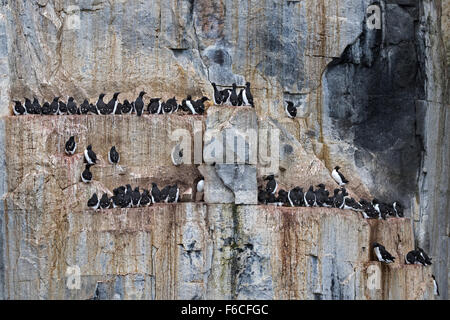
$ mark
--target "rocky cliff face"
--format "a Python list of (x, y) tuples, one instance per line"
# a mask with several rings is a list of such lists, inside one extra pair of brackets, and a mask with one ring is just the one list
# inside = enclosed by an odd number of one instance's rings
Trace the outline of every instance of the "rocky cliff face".
[[(373, 299), (433, 299), (429, 274), (434, 272), (441, 287), (441, 298), (448, 298), (448, 268), (450, 151), (450, 120), (445, 45), (448, 41), (448, 9), (446, 1), (410, 0), (380, 1), (383, 27), (371, 31), (366, 24), (369, 0), (245, 1), (102, 1), (23, 0), (2, 2), (0, 17), (1, 101), (0, 146), (5, 156), (0, 166), (1, 219), (0, 256), (0, 298), (88, 298), (96, 294), (101, 298), (192, 298)], [(207, 129), (256, 129), (259, 143), (267, 143), (280, 157), (276, 173), (282, 188), (321, 183), (334, 188), (329, 172), (338, 163), (350, 181), (349, 192), (356, 197), (376, 196), (387, 201), (399, 200), (405, 205), (407, 218), (370, 223), (352, 214), (318, 209), (278, 209), (255, 206), (256, 184), (267, 170), (260, 153), (255, 164), (245, 160), (229, 165), (191, 164), (174, 167), (170, 161), (171, 133), (177, 129), (187, 130), (194, 141), (199, 133), (205, 148), (213, 141), (203, 133)], [(153, 97), (212, 96), (211, 81), (224, 88), (234, 82), (241, 86), (251, 81), (256, 114), (251, 110), (224, 110), (211, 106), (206, 117), (109, 116), (9, 117), (11, 100), (34, 96), (48, 100), (57, 95), (94, 100), (100, 92), (107, 92), (106, 101), (114, 91), (122, 92), (120, 99), (134, 99), (143, 88)], [(86, 210), (85, 203), (93, 191), (108, 191), (122, 183), (145, 186), (152, 182), (176, 182), (186, 191), (200, 175), (205, 176), (205, 203), (158, 206), (147, 209), (114, 210), (100, 215)], [(432, 270), (404, 265), (402, 260), (389, 267), (379, 267), (369, 252), (370, 243), (376, 238), (400, 257), (418, 244), (433, 256)], [(91, 142), (102, 158), (93, 171), (95, 182), (87, 188), (79, 182), (81, 153), (69, 159), (62, 152), (65, 139), (76, 134), (81, 148)], [(105, 161), (108, 148), (114, 144), (120, 149), (123, 165), (113, 168)], [(295, 102), (299, 116), (294, 120), (286, 118), (283, 107), (286, 98)], [(277, 128), (280, 134), (276, 147), (263, 137)], [(382, 275), (382, 285), (367, 286), (375, 271)], [(199, 159), (195, 147), (191, 159)]]

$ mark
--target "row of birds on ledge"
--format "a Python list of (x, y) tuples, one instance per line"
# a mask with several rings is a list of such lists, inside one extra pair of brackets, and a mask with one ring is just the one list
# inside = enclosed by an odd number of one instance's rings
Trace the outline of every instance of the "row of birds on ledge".
[(156, 183), (152, 183), (152, 187), (150, 191), (144, 188), (142, 194), (139, 187), (135, 187), (133, 190), (130, 184), (113, 189), (113, 196), (109, 197), (107, 193), (103, 193), (102, 197), (99, 199), (96, 193), (94, 193), (87, 203), (88, 207), (95, 210), (100, 209), (120, 208), (145, 207), (149, 206), (153, 203), (158, 203), (162, 202), (167, 203), (177, 203), (179, 199), (179, 195), (180, 191), (177, 184), (167, 186), (160, 190)]
[[(44, 102), (42, 106), (35, 96), (33, 102), (29, 98), (25, 98), (24, 104), (20, 101), (14, 99), (13, 111), (14, 115), (68, 115), (90, 114), (105, 115), (112, 114), (116, 115), (127, 114), (135, 114), (140, 117), (146, 110), (150, 114), (172, 114), (180, 110), (187, 112), (188, 114), (201, 115), (206, 111), (204, 103), (210, 99), (204, 96), (194, 101), (189, 94), (186, 99), (183, 99), (181, 104), (178, 103), (175, 97), (171, 98), (164, 102), (161, 98), (151, 98), (147, 106), (144, 100), (145, 91), (141, 91), (135, 101), (129, 102), (127, 99), (120, 103), (118, 97), (120, 92), (114, 93), (110, 101), (106, 103), (103, 100), (106, 94), (101, 92), (96, 103), (92, 104), (86, 98), (79, 107), (73, 97), (69, 97), (67, 103), (60, 100), (60, 97), (54, 97), (52, 102)], [(215, 83), (212, 83), (214, 90), (214, 104), (219, 105), (246, 106), (254, 106), (253, 99), (250, 89), (250, 84), (248, 81), (245, 87), (238, 94), (236, 83), (232, 83), (232, 89), (226, 89), (219, 91)]]
[(96, 104), (89, 103), (86, 98), (80, 106), (77, 105), (73, 97), (69, 97), (67, 104), (60, 100), (60, 97), (55, 97), (51, 103), (46, 102), (41, 106), (37, 98), (34, 98), (32, 103), (30, 99), (26, 98), (23, 106), (21, 101), (14, 101), (13, 112), (16, 115), (25, 115), (29, 114), (36, 115), (76, 115), (83, 114), (110, 115), (135, 114), (140, 117), (144, 112), (151, 114), (172, 114), (180, 110), (193, 114), (202, 115), (205, 111), (205, 107), (204, 103), (209, 100), (206, 96), (194, 101), (189, 94), (179, 105), (175, 97), (171, 98), (164, 102), (159, 98), (151, 98), (145, 109), (146, 104), (143, 97), (147, 92), (141, 91), (135, 101), (130, 102), (124, 99), (123, 104), (119, 102), (118, 97), (120, 93), (116, 91), (110, 101), (106, 103), (103, 100), (105, 93), (100, 94)]
[(353, 198), (349, 196), (344, 186), (349, 181), (339, 171), (340, 167), (336, 166), (332, 172), (332, 176), (336, 182), (340, 185), (341, 189), (335, 189), (332, 197), (323, 184), (317, 185), (316, 191), (312, 185), (305, 193), (301, 187), (295, 187), (289, 191), (282, 189), (278, 190), (278, 195), (276, 196), (278, 185), (273, 174), (265, 178), (267, 182), (265, 188), (258, 188), (258, 202), (264, 204), (271, 204), (279, 206), (304, 207), (323, 207), (345, 209), (361, 212), (364, 218), (369, 219), (385, 219), (389, 216), (396, 217), (404, 217), (404, 213), (402, 205), (398, 202), (394, 202), (391, 204), (380, 202), (375, 198), (370, 202), (364, 199), (357, 201)]
[[(431, 265), (432, 265), (432, 258), (428, 256), (422, 248), (418, 247), (416, 250), (412, 250), (407, 253), (405, 257), (405, 264), (416, 264), (421, 265), (425, 267)], [(378, 261), (388, 264), (394, 262), (396, 258), (386, 250), (386, 248), (382, 245), (380, 243), (374, 242), (372, 246), (373, 246), (373, 250), (376, 257)], [(432, 275), (433, 282), (434, 288), (434, 295), (439, 296), (439, 289), (434, 275)]]

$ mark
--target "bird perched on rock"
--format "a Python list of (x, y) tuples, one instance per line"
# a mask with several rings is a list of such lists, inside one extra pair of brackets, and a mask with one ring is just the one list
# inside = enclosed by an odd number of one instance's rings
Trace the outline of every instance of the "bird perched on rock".
[(58, 113), (59, 105), (59, 97), (54, 97), (54, 98), (51, 104), (50, 105), (50, 114), (52, 115), (56, 115)]
[(25, 114), (34, 114), (34, 110), (32, 102), (29, 100), (31, 99), (25, 98), (24, 109), (25, 107)]
[(392, 263), (395, 261), (395, 257), (392, 256), (385, 248), (385, 247), (380, 244), (376, 242), (374, 243), (373, 244), (373, 249), (378, 261), (386, 263)]
[(200, 115), (204, 114), (205, 110), (205, 106), (204, 103), (210, 99), (206, 97), (202, 97), (201, 99), (196, 100), (193, 104), (194, 109), (196, 113)]
[(131, 195), (132, 203), (132, 207), (139, 207), (140, 203), (141, 195), (139, 189), (139, 187), (135, 187), (134, 191), (132, 191)]
[[(41, 105), (39, 103), (38, 99), (35, 97), (34, 97), (32, 105), (33, 110), (33, 114), (38, 114), (36, 115), (43, 114)], [(48, 103), (47, 102), (48, 109), (51, 110), (50, 108), (50, 104)], [(50, 111), (49, 112), (50, 114)]]
[(177, 185), (177, 183), (169, 188), (168, 195), (166, 202), (169, 203), (177, 203), (179, 198), (179, 189)]
[(285, 112), (289, 118), (295, 118), (297, 114), (297, 109), (294, 105), (293, 102), (289, 101), (284, 101), (287, 103), (285, 107)]
[(213, 98), (215, 106), (216, 105), (220, 105), (222, 102), (222, 95), (218, 89), (217, 88), (216, 83), (213, 82), (212, 84), (214, 91)]
[(98, 116), (99, 112), (97, 108), (96, 105), (95, 105), (91, 103), (89, 105), (89, 111), (94, 114), (97, 114)]
[(152, 114), (159, 114), (162, 112), (162, 108), (161, 98), (151, 98), (149, 103), (148, 106), (148, 112)]
[(107, 193), (104, 193), (101, 198), (100, 201), (100, 208), (102, 209), (106, 209), (110, 208), (111, 204), (111, 200), (108, 196)]
[(151, 203), (151, 198), (149, 192), (149, 190), (145, 189), (144, 188), (142, 195), (141, 194), (140, 205), (141, 207), (145, 207), (150, 205)]
[(246, 86), (244, 90), (242, 92), (242, 99), (243, 105), (247, 106), (251, 106), (254, 107), (253, 97), (251, 93), (250, 86), (250, 82), (246, 82)]
[(259, 188), (258, 191), (258, 196), (257, 194), (258, 199), (258, 203), (267, 204), (267, 200), (268, 192), (263, 189)]
[(88, 100), (86, 98), (80, 106), (80, 113), (83, 114), (88, 114), (90, 110), (90, 105)]
[(113, 95), (113, 96), (109, 102), (108, 102), (106, 106), (107, 112), (109, 114), (116, 114), (117, 108), (119, 102), (118, 101), (118, 95), (121, 93), (119, 92), (115, 92)]
[(397, 217), (404, 217), (404, 215), (403, 206), (398, 202), (394, 202), (392, 206), (393, 206), (394, 211)]
[(69, 97), (67, 105), (68, 112), (73, 115), (80, 114), (80, 111), (75, 102), (73, 97)]
[(152, 183), (152, 187), (151, 192), (152, 203), (157, 203), (161, 201), (161, 192), (158, 187), (156, 183)]
[(434, 275), (432, 275), (433, 283), (434, 291), (434, 295), (439, 296), (440, 294), (439, 292), (439, 288), (436, 280)]
[(67, 105), (63, 101), (59, 101), (58, 114), (59, 115), (64, 115), (68, 114), (68, 109)]
[(92, 165), (95, 164), (96, 164), (97, 158), (95, 153), (92, 149), (92, 147), (91, 145), (87, 145), (89, 146), (84, 150), (84, 154), (85, 162)]
[(222, 99), (221, 97), (221, 100), (223, 105), (231, 105), (231, 100), (230, 102), (231, 94), (232, 89), (225, 89), (221, 91), (220, 91)]
[(160, 197), (160, 201), (162, 202), (166, 202), (166, 204), (169, 198), (169, 192), (171, 188), (171, 186), (167, 186), (165, 187), (161, 190)]
[(360, 203), (362, 207), (361, 211), (364, 218), (367, 219), (373, 219), (378, 218), (378, 213), (373, 206), (373, 205), (366, 200), (361, 198), (359, 203)]
[(186, 99), (182, 101), (182, 110), (189, 112), (194, 115), (197, 114), (194, 107), (193, 103), (194, 103), (192, 99), (191, 95), (188, 95)]
[(141, 91), (139, 94), (139, 95), (135, 101), (134, 105), (137, 116), (141, 116), (143, 112), (144, 106), (143, 96), (147, 93), (145, 91)]
[[(420, 257), (420, 252), (417, 250), (412, 250), (408, 252), (405, 257), (405, 263), (408, 264), (418, 264), (422, 263), (418, 260), (419, 255)], [(420, 260), (423, 260), (423, 264), (425, 265), (425, 261), (422, 259)]]
[(111, 164), (118, 164), (118, 163), (120, 160), (120, 156), (118, 152), (116, 150), (115, 146), (112, 146), (108, 154), (108, 159)]
[(133, 107), (132, 106), (129, 102), (128, 100), (124, 100), (123, 104), (121, 110), (122, 108), (121, 113), (124, 114), (131, 114), (132, 112)]
[(14, 115), (18, 116), (19, 115), (23, 115), (27, 114), (27, 112), (25, 108), (20, 101), (14, 101), (15, 105), (13, 107), (13, 111)]
[(316, 196), (312, 185), (311, 185), (308, 190), (304, 195), (304, 200), (306, 207), (313, 207), (317, 206), (316, 200)]
[(426, 254), (424, 250), (419, 247), (417, 248), (420, 254), (420, 255), (424, 260), (426, 265), (432, 265), (431, 258)]
[(277, 204), (280, 206), (282, 206), (288, 204), (289, 202), (288, 196), (288, 192), (283, 189), (280, 189), (278, 192), (278, 197), (276, 199)]
[(233, 83), (230, 97), (230, 101), (233, 107), (238, 105), (238, 102), (237, 87), (236, 83)]
[(96, 193), (94, 193), (90, 199), (89, 199), (87, 204), (89, 208), (96, 210), (98, 209), (100, 204), (100, 200), (98, 198)]
[(339, 189), (335, 189), (334, 192), (334, 200), (333, 205), (334, 207), (339, 209), (343, 209), (344, 203), (344, 193), (340, 192), (340, 190)]
[(292, 207), (297, 207), (304, 206), (304, 196), (303, 189), (297, 186), (288, 192), (288, 199), (291, 206)]
[(266, 188), (266, 190), (268, 193), (275, 194), (277, 190), (278, 186), (278, 185), (274, 177), (274, 175), (269, 175), (263, 180), (267, 181)]
[(73, 155), (75, 153), (77, 145), (75, 141), (74, 136), (71, 136), (67, 142), (65, 144), (65, 153), (69, 155)]
[(172, 112), (172, 107), (169, 103), (168, 105), (167, 102), (163, 102), (162, 105), (162, 113), (165, 114), (171, 114)]
[(337, 166), (333, 169), (332, 174), (332, 178), (340, 185), (338, 186), (343, 186), (349, 182), (343, 175), (343, 174), (339, 172), (340, 167), (338, 166)]
[(315, 191), (316, 201), (317, 206), (322, 207), (329, 207), (328, 203), (327, 202), (329, 195), (329, 194), (328, 190), (325, 189), (325, 185), (324, 184), (320, 184), (316, 186), (320, 189), (318, 189)]
[[(41, 110), (41, 114), (44, 115), (50, 115), (52, 114), (52, 110), (50, 104), (47, 102), (45, 102), (42, 107)], [(34, 110), (36, 110), (36, 108), (37, 107), (33, 106)]]
[(92, 174), (89, 170), (92, 165), (90, 164), (86, 164), (85, 169), (81, 174), (81, 178), (82, 182), (86, 183), (90, 183), (92, 180)]
[(104, 93), (101, 93), (99, 96), (98, 100), (96, 104), (96, 108), (101, 115), (105, 115), (109, 114), (108, 111), (109, 111), (106, 104), (104, 103), (103, 99), (105, 95)]

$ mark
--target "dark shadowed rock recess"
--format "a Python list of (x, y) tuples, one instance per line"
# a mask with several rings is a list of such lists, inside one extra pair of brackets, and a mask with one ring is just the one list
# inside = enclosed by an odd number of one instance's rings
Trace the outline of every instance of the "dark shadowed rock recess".
[[(441, 0), (303, 0), (231, 1), (181, 0), (176, 2), (157, 0), (127, 1), (15, 0), (0, 3), (0, 196), (0, 299), (448, 299), (449, 284), (450, 142), (450, 116), (448, 78), (450, 55), (450, 4)], [(13, 101), (36, 97), (41, 103), (59, 95), (64, 102), (72, 95), (79, 106), (85, 98), (94, 104), (101, 92), (107, 93), (103, 101), (110, 101), (114, 92), (120, 92), (119, 101), (133, 101), (143, 89), (145, 106), (155, 97), (166, 100), (175, 96), (179, 104), (189, 94), (195, 99), (213, 96), (212, 81), (221, 89), (228, 88), (235, 82), (240, 90), (249, 80), (256, 107), (226, 107), (207, 102), (205, 115), (108, 115), (12, 116)], [(257, 190), (272, 169), (280, 188), (288, 189), (324, 183), (331, 192), (337, 185), (329, 173), (337, 164), (350, 182), (345, 186), (352, 197), (402, 202), (406, 217), (368, 221), (354, 211), (329, 208), (291, 208), (257, 204)], [(152, 181), (161, 186), (178, 183), (182, 203), (172, 204), (160, 203), (144, 208), (111, 209), (95, 212), (85, 205), (95, 191), (99, 197), (121, 185), (151, 189)], [(90, 169), (94, 180), (87, 185), (79, 180), (84, 167), (82, 151), (91, 143), (99, 162)], [(418, 245), (433, 258), (431, 266), (405, 265), (404, 256)], [(373, 241), (382, 243), (397, 260), (389, 266), (378, 262), (372, 250)], [(366, 9), (374, 2), (381, 8), (381, 29), (368, 29)], [(225, 164), (211, 157), (210, 147), (220, 143), (232, 160)], [(79, 147), (73, 157), (64, 154), (64, 144), (73, 135)], [(170, 156), (176, 145), (183, 147), (183, 163), (174, 167)], [(297, 118), (287, 118), (283, 106), (288, 99), (297, 107)], [(121, 157), (118, 165), (108, 163), (108, 152), (115, 145)], [(439, 284), (440, 296), (433, 296), (432, 273)], [(204, 191), (197, 194), (195, 182), (204, 177)], [(270, 170), (272, 155), (279, 155), (279, 163)], [(182, 142), (174, 133), (185, 133)]]

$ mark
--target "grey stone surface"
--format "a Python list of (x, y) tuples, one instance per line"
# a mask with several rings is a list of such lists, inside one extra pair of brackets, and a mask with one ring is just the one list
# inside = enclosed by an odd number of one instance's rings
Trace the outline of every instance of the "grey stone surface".
[(230, 189), (226, 187), (216, 171), (215, 166), (209, 165), (199, 165), (199, 172), (203, 175), (204, 179), (204, 201), (211, 204), (224, 203), (234, 203), (234, 194)]
[(257, 191), (256, 166), (237, 164), (215, 164), (217, 174), (220, 178), (225, 186), (233, 192), (234, 196), (234, 204), (257, 204)]

